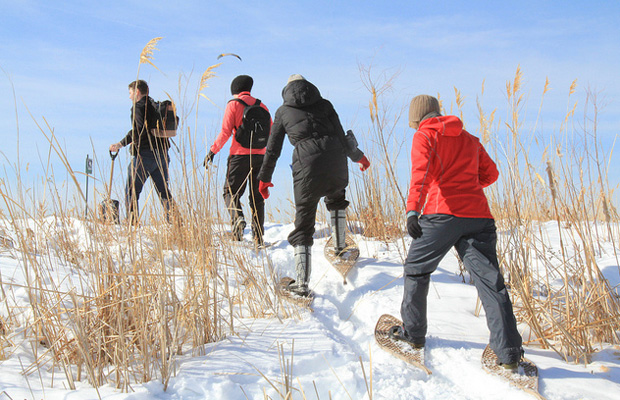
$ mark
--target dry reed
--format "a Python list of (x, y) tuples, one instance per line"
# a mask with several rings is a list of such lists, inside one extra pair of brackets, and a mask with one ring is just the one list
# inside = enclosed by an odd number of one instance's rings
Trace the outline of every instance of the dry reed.
[[(500, 181), (489, 189), (493, 210), (500, 230), (508, 234), (499, 236), (498, 249), (501, 265), (508, 279), (518, 320), (527, 324), (529, 330), (525, 337), (526, 342), (553, 349), (567, 361), (588, 363), (597, 343), (618, 343), (620, 326), (620, 301), (599, 269), (596, 260), (604, 251), (600, 244), (610, 243), (617, 261), (618, 231), (618, 219), (610, 202), (611, 194), (608, 186), (606, 158), (595, 135), (595, 126), (577, 133), (569, 129), (569, 122), (573, 119), (577, 103), (570, 100), (576, 89), (576, 80), (569, 87), (569, 104), (559, 132), (552, 136), (552, 142), (544, 145), (541, 162), (537, 163), (529, 157), (536, 143), (543, 143), (534, 131), (526, 132), (522, 121), (523, 97), (521, 84), (522, 72), (518, 68), (514, 80), (506, 84), (506, 93), (510, 105), (504, 132), (499, 129), (488, 135), (494, 115), (486, 116), (479, 107), (483, 137), (495, 136), (489, 143), (500, 171)], [(554, 232), (560, 240), (560, 254), (550, 253), (546, 235)], [(548, 79), (543, 87), (543, 96), (550, 90)], [(555, 230), (545, 223), (553, 220)], [(594, 107), (594, 122), (598, 112)]]

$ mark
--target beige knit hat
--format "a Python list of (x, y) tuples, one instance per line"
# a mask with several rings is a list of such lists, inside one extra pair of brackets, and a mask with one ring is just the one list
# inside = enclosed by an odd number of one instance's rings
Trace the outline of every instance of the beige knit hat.
[(418, 95), (411, 100), (409, 111), (409, 125), (411, 128), (418, 129), (420, 123), (424, 118), (426, 116), (431, 113), (435, 113), (440, 115), (440, 106), (438, 101), (435, 97), (428, 95)]
[(302, 75), (298, 74), (291, 74), (287, 81), (287, 84), (293, 81), (300, 80), (305, 80), (305, 79)]

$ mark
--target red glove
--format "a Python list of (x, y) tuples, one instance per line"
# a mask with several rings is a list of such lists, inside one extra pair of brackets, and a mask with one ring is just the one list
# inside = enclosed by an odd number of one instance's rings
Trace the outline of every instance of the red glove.
[(269, 197), (269, 187), (273, 187), (275, 185), (270, 182), (267, 182), (259, 181), (259, 191), (263, 198), (266, 199)]
[(370, 162), (365, 155), (357, 162), (360, 164), (360, 170), (363, 171), (364, 171), (370, 167)]

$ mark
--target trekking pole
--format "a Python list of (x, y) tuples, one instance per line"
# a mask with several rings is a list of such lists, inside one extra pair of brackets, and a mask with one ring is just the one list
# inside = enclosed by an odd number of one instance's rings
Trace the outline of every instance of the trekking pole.
[(109, 151), (112, 162), (110, 176), (109, 184), (108, 189), (108, 199), (111, 199), (111, 188), (113, 177), (114, 167), (114, 163), (115, 159), (118, 155), (118, 151), (115, 152)]
[(88, 215), (88, 197), (89, 189), (88, 191), (89, 176), (92, 172), (92, 158), (91, 160), (88, 154), (87, 154), (85, 166), (86, 184), (85, 205), (85, 214), (84, 218), (87, 219)]

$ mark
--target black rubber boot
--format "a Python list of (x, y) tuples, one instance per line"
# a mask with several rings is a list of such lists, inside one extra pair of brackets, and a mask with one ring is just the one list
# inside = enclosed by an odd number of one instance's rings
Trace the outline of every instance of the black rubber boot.
[(332, 236), (332, 242), (334, 246), (334, 250), (336, 254), (341, 253), (346, 246), (346, 210), (331, 210), (330, 213), (331, 218)]
[(308, 287), (311, 271), (311, 246), (300, 245), (294, 247), (295, 261), (295, 267), (297, 279), (289, 285), (289, 290), (293, 293), (304, 297), (308, 296), (310, 292)]

